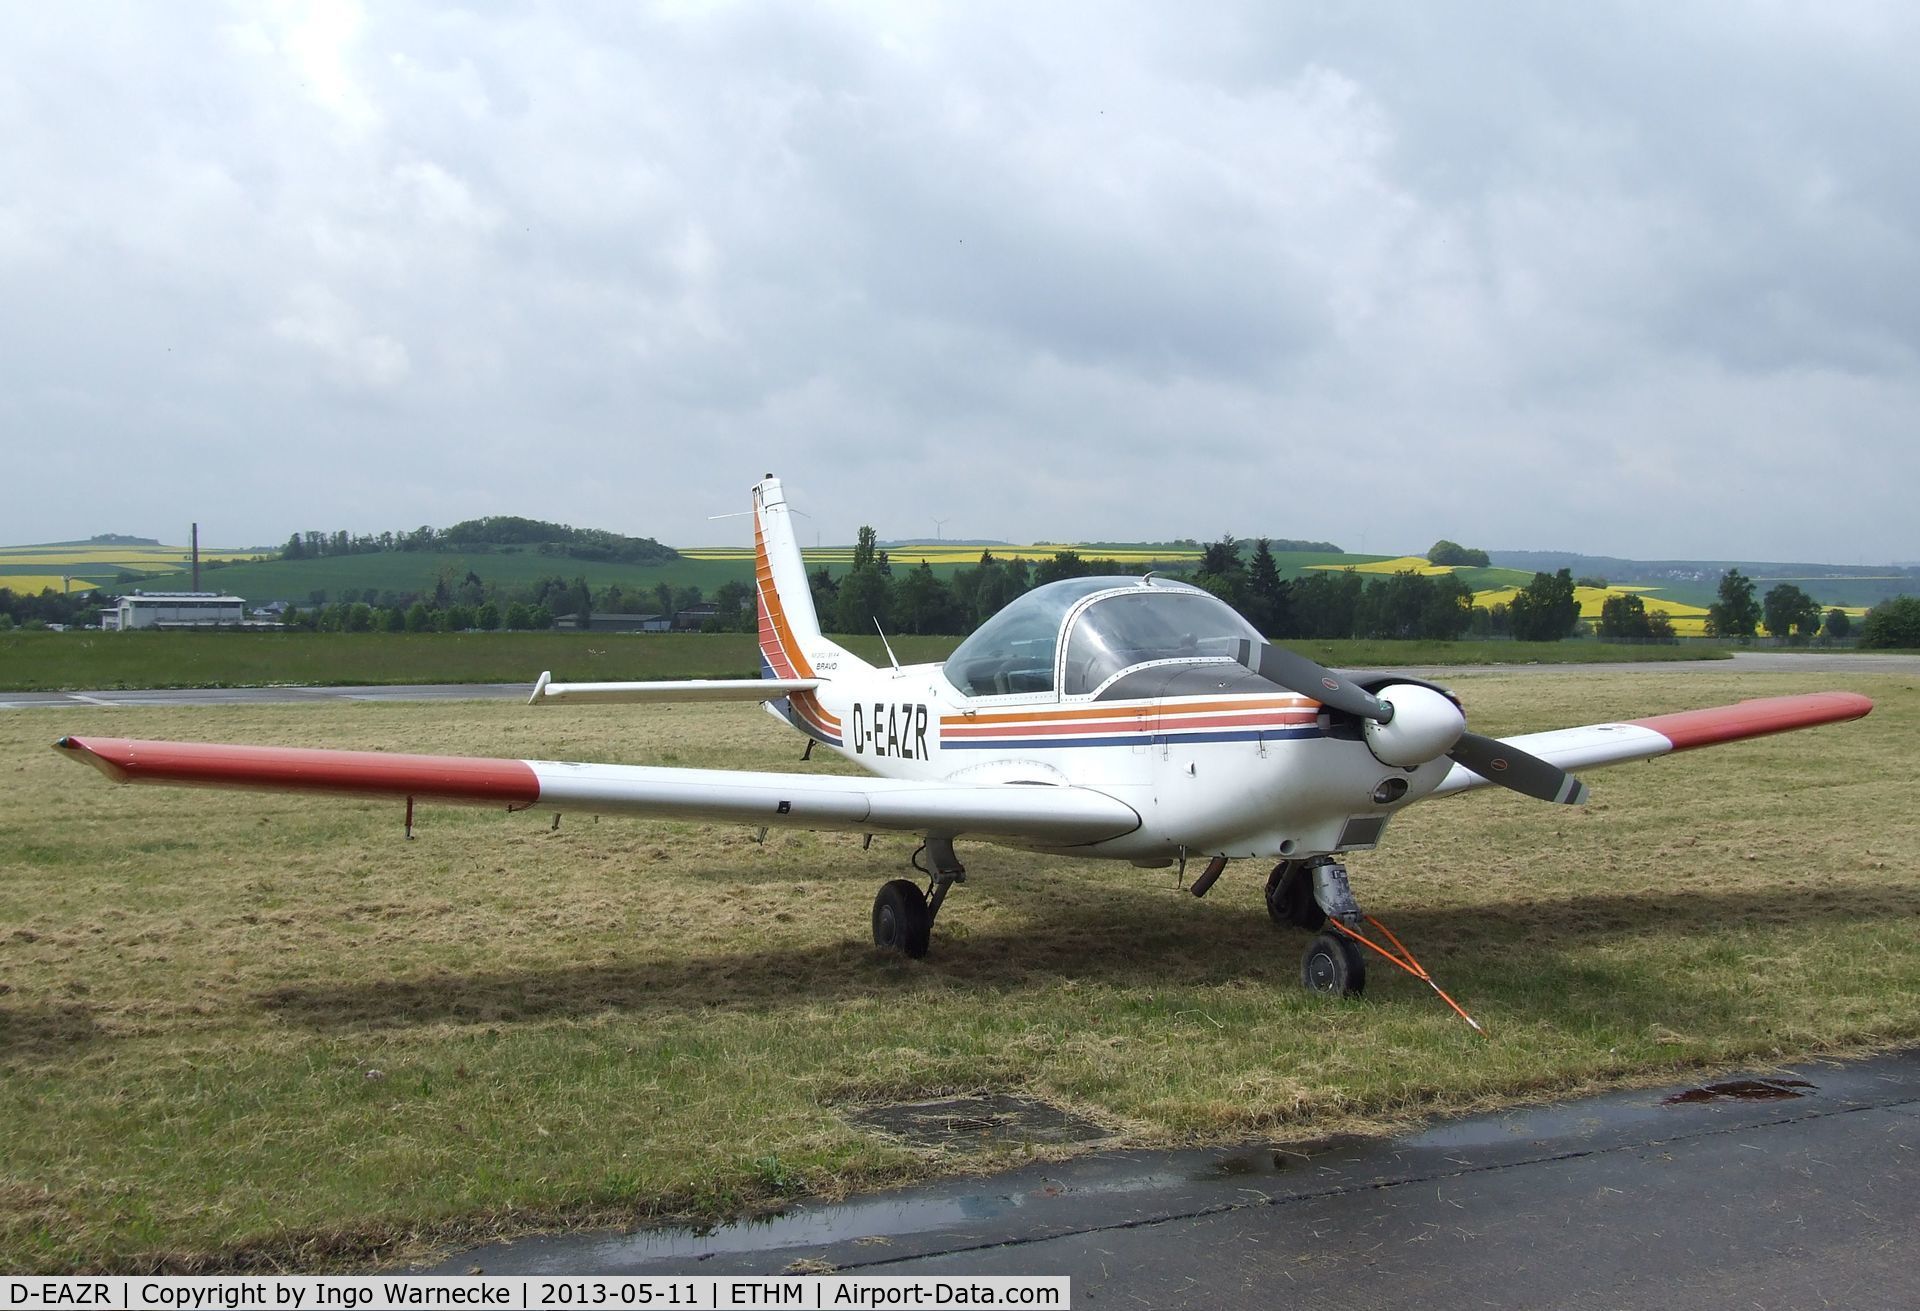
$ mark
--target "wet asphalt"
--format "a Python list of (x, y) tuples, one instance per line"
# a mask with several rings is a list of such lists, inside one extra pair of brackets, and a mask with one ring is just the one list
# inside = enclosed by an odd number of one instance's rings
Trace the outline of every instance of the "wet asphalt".
[(1755, 1308), (1914, 1308), (1920, 1299), (1920, 1050), (1852, 1062), (1824, 1062), (1438, 1122), (1401, 1138), (1163, 1153), (1105, 1151), (983, 1179), (950, 1181), (824, 1205), (802, 1204), (771, 1220), (696, 1231), (661, 1229), (538, 1237), (472, 1249), (419, 1272), (501, 1274), (768, 1274), (825, 1268), (877, 1274), (1063, 1274), (1073, 1277), (1073, 1305), (1238, 1308), (1325, 1304), (1344, 1307)]

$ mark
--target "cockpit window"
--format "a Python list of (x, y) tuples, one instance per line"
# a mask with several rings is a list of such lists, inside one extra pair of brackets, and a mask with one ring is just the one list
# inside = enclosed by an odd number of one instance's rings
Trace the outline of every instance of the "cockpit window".
[(1077, 616), (1067, 643), (1063, 695), (1088, 695), (1121, 671), (1151, 661), (1232, 659), (1238, 640), (1261, 640), (1259, 633), (1231, 608), (1210, 594), (1194, 588), (1161, 586), (1135, 589), (1096, 600)]
[(1096, 592), (1134, 584), (1137, 580), (1124, 577), (1098, 577), (1062, 580), (1033, 589), (1008, 604), (956, 648), (943, 667), (947, 677), (959, 690), (975, 697), (1053, 691), (1057, 648), (1062, 622), (1075, 603)]

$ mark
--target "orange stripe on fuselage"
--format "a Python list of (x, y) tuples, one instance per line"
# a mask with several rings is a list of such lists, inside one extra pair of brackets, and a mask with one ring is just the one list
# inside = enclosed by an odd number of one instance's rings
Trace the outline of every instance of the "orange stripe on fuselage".
[(1318, 716), (1311, 711), (1265, 712), (1200, 716), (1164, 712), (1150, 719), (1144, 710), (1130, 719), (1091, 723), (1077, 720), (1004, 726), (973, 726), (942, 723), (942, 736), (950, 738), (1005, 737), (1036, 737), (1054, 735), (1077, 735), (1139, 732), (1150, 725), (1154, 731), (1172, 731), (1232, 727), (1295, 727), (1313, 723)]

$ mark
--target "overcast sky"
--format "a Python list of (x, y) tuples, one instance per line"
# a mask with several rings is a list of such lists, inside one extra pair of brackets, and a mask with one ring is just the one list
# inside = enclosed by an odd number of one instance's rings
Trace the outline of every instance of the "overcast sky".
[(1247, 4), (237, 4), (5, 4), (0, 14), (0, 542), (43, 541), (113, 531), (245, 546), (310, 528), (371, 531), (509, 512), (694, 544), (745, 544), (747, 487), (773, 470), (826, 543), (870, 522), (883, 535), (1079, 540), (1272, 535), (1332, 539), (1352, 550), (1421, 550), (1440, 535), (1489, 548), (1864, 562), (1920, 558), (1920, 77), (1920, 10), (1905, 4), (1284, 5)]

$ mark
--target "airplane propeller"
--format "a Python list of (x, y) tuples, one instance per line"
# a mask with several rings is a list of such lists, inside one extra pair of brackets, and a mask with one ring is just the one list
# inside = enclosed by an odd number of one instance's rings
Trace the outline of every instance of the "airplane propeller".
[(1378, 697), (1305, 656), (1272, 644), (1241, 640), (1237, 653), (1239, 662), (1271, 682), (1361, 719), (1369, 746), (1382, 762), (1410, 769), (1444, 755), (1489, 781), (1539, 800), (1564, 804), (1585, 804), (1588, 787), (1571, 773), (1508, 743), (1467, 731), (1463, 713), (1451, 699), (1431, 688), (1412, 683), (1388, 685)]

